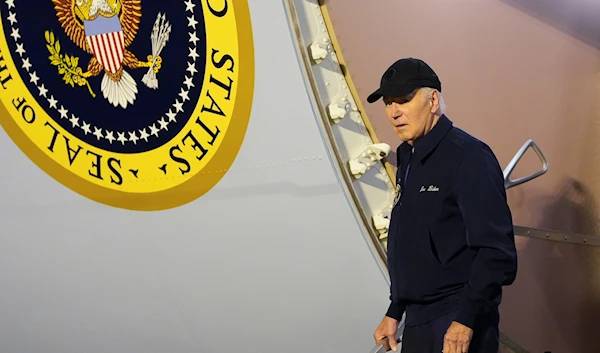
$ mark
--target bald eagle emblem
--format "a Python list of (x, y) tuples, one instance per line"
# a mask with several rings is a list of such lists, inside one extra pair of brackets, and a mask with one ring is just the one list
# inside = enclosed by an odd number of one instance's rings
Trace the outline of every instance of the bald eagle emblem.
[(141, 17), (141, 0), (52, 0), (58, 20), (67, 36), (80, 48), (92, 56), (85, 71), (79, 65), (79, 57), (61, 53), (60, 43), (52, 31), (46, 31), (45, 36), (47, 47), (50, 53), (49, 59), (63, 77), (64, 82), (72, 86), (86, 86), (93, 97), (97, 97), (88, 80), (104, 72), (100, 87), (103, 97), (115, 107), (119, 106), (124, 109), (133, 104), (138, 93), (138, 85), (127, 69), (149, 68), (141, 81), (150, 89), (158, 89), (157, 74), (161, 67), (162, 61), (160, 54), (167, 43), (171, 32), (171, 27), (164, 14), (159, 13), (155, 21), (151, 36), (152, 52), (144, 61), (139, 60), (136, 55), (127, 49), (134, 40), (137, 34)]

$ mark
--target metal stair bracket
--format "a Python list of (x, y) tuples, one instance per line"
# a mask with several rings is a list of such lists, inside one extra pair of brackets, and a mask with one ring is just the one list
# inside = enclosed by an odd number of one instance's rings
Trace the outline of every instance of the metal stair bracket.
[(366, 115), (351, 79), (342, 67), (346, 66), (342, 54), (337, 47), (337, 41), (324, 5), (317, 0), (283, 0), (287, 9), (289, 22), (296, 42), (296, 48), (311, 102), (318, 118), (317, 122), (337, 174), (351, 206), (360, 221), (363, 232), (368, 238), (371, 249), (379, 260), (382, 271), (386, 272), (386, 243), (392, 204), (395, 194), (394, 172), (385, 160), (391, 149), (390, 145), (379, 142)]

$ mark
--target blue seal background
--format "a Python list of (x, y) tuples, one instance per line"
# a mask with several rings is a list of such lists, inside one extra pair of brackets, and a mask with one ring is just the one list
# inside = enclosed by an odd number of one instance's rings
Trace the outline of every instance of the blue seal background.
[[(88, 80), (97, 98), (92, 97), (85, 85), (72, 87), (64, 82), (56, 66), (51, 65), (44, 35), (46, 30), (51, 30), (60, 42), (61, 53), (79, 57), (79, 65), (85, 73), (91, 56), (73, 43), (59, 23), (53, 3), (49, 0), (15, 0), (16, 7), (9, 10), (3, 0), (2, 18), (5, 36), (20, 75), (33, 95), (57, 124), (91, 145), (104, 150), (121, 153), (139, 153), (160, 147), (173, 138), (188, 121), (199, 98), (205, 73), (206, 55), (206, 32), (201, 3), (195, 1), (194, 13), (187, 11), (183, 0), (159, 1), (142, 1), (142, 13), (138, 32), (132, 44), (126, 48), (144, 63), (153, 50), (150, 37), (158, 12), (166, 13), (166, 18), (172, 28), (169, 39), (161, 54), (162, 66), (157, 75), (159, 88), (155, 90), (149, 88), (140, 80), (149, 68), (145, 67), (136, 69), (124, 68), (136, 80), (138, 91), (135, 102), (125, 109), (113, 106), (102, 96), (101, 83), (104, 71)], [(161, 129), (158, 136), (150, 135), (148, 142), (141, 139), (135, 144), (129, 141), (124, 144), (116, 140), (111, 143), (105, 138), (98, 139), (94, 134), (85, 134), (81, 127), (73, 127), (69, 119), (61, 119), (60, 113), (49, 105), (47, 99), (39, 95), (39, 91), (35, 84), (30, 82), (29, 72), (22, 67), (22, 60), (16, 51), (16, 44), (11, 35), (11, 23), (7, 19), (9, 11), (16, 13), (18, 22), (14, 24), (19, 30), (21, 37), (18, 42), (23, 43), (26, 50), (25, 57), (29, 58), (32, 68), (40, 79), (37, 84), (43, 83), (48, 90), (47, 97), (54, 96), (58, 101), (58, 109), (62, 105), (69, 110), (69, 118), (73, 114), (91, 125), (113, 132), (114, 138), (118, 137), (117, 132), (126, 132), (125, 137), (129, 138), (128, 131), (135, 131), (140, 138), (139, 130), (146, 128), (146, 132), (150, 134), (149, 126), (164, 117), (168, 121), (167, 113), (178, 98), (182, 87), (189, 88), (183, 84), (186, 75), (190, 76), (190, 72), (186, 70), (192, 60), (189, 56), (189, 33), (195, 30), (188, 26), (187, 17), (194, 15), (196, 22), (197, 48), (198, 56), (195, 63), (194, 86), (189, 89), (189, 100), (184, 101), (183, 112), (177, 113), (176, 122), (170, 122), (167, 130)], [(160, 129), (160, 124), (156, 123), (156, 127)]]

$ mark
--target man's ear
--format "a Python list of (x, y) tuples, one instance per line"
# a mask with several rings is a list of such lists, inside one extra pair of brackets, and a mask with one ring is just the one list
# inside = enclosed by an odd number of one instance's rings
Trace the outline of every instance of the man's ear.
[(429, 98), (429, 102), (431, 106), (431, 113), (433, 113), (435, 114), (439, 109), (440, 104), (439, 93), (437, 90), (432, 90)]

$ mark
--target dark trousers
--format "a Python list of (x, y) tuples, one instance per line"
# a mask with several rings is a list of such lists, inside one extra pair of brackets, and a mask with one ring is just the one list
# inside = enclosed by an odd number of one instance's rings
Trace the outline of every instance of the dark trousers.
[[(427, 323), (418, 325), (405, 326), (402, 341), (402, 348), (401, 353), (441, 353), (443, 348), (444, 336), (448, 328), (456, 315), (456, 311), (454, 311)], [(477, 319), (473, 329), (473, 336), (470, 344), (468, 353), (497, 353), (499, 348), (499, 313), (496, 311)]]

